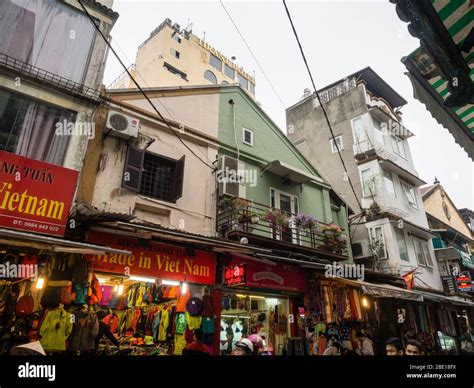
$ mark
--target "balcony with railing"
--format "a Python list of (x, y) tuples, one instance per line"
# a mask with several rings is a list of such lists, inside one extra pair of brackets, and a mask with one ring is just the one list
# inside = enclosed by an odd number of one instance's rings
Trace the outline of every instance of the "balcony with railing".
[(218, 203), (217, 228), (219, 236), (233, 240), (240, 240), (244, 237), (248, 239), (249, 244), (270, 248), (299, 253), (310, 256), (324, 258), (333, 261), (348, 260), (347, 233), (337, 225), (324, 223), (315, 219), (314, 217), (301, 214), (296, 214), (253, 202), (245, 199), (226, 196), (221, 196)]
[(20, 76), (22, 77), (53, 88), (61, 90), (76, 97), (87, 100), (88, 102), (99, 103), (101, 102), (100, 91), (91, 88), (79, 83), (50, 72), (2, 53), (0, 53), (0, 71)]

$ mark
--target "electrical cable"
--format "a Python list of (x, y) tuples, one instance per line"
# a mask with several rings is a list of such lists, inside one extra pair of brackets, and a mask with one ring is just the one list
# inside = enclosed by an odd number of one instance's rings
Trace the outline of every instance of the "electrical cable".
[(242, 40), (248, 49), (250, 53), (254, 59), (273, 91), (280, 102), (283, 108), (286, 109), (285, 105), (276, 90), (272, 83), (266, 74), (252, 50), (242, 34), (236, 24), (232, 17), (223, 3), (222, 0), (220, 0), (220, 3), (223, 8), (234, 26), (236, 29)]
[(322, 109), (324, 115), (330, 131), (331, 133), (332, 139), (335, 145), (344, 170), (347, 175), (348, 181), (360, 209), (362, 210), (362, 206), (357, 195), (354, 187), (351, 180), (344, 161), (341, 154), (338, 143), (336, 142), (332, 126), (329, 119), (326, 111), (321, 100), (317, 89), (303, 49), (298, 35), (296, 31), (295, 27), (285, 0), (282, 0), (289, 20), (294, 34), (298, 44), (302, 57), (311, 80), (312, 85), (316, 96)]
[(102, 32), (82, 2), (82, 0), (78, 0), (79, 3), (102, 38), (126, 72), (130, 78), (160, 118), (170, 130), (172, 134), (176, 136), (181, 143), (199, 160), (213, 171), (216, 169), (210, 165), (192, 150), (172, 128), (168, 122), (161, 113), (156, 107), (148, 96), (135, 79), (131, 74), (128, 69), (118, 55), (108, 40)]

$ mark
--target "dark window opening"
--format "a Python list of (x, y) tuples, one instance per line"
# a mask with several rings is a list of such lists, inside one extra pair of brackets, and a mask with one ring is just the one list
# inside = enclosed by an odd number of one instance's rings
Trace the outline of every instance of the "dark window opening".
[(140, 150), (130, 146), (127, 153), (127, 159), (125, 164), (124, 177), (122, 186), (130, 190), (145, 196), (169, 202), (174, 202), (182, 196), (182, 191), (184, 171), (184, 155), (180, 160), (176, 160), (165, 157)]
[(185, 80), (187, 80), (187, 74), (179, 70), (173, 66), (165, 62), (163, 66), (169, 71), (173, 74), (178, 75)]

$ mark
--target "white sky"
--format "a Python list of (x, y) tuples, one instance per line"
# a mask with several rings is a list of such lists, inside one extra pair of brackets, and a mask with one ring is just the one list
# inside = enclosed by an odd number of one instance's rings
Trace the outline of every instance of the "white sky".
[[(385, 0), (369, 1), (291, 1), (287, 2), (318, 89), (369, 65), (409, 103), (402, 109), (405, 125), (417, 135), (409, 140), (416, 168), (421, 178), (430, 183), (437, 177), (458, 208), (468, 207), (474, 210), (474, 164), (448, 131), (434, 120), (423, 104), (414, 99), (411, 83), (405, 74), (406, 68), (399, 60), (419, 46), (419, 41), (408, 34), (407, 25), (398, 19), (394, 5)], [(203, 1), (115, 0), (113, 9), (121, 14), (112, 31), (113, 45), (123, 61), (128, 65), (134, 62), (137, 48), (166, 17), (184, 27), (192, 21), (194, 34), (202, 38), (205, 30), (206, 41), (228, 57), (237, 56), (236, 62), (251, 74), (255, 71), (256, 81), (256, 100), (262, 103), (263, 108), (285, 133), (285, 110), (218, 1)], [(282, 1), (238, 1), (222, 0), (287, 108), (299, 100), (305, 88), (311, 88), (310, 80), (301, 57), (286, 14)], [(103, 82), (108, 86), (122, 71), (122, 67), (110, 52)]]

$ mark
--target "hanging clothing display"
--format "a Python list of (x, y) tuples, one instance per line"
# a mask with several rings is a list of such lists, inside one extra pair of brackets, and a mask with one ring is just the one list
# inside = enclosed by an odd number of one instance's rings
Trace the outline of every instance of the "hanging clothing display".
[(66, 340), (71, 334), (73, 329), (72, 320), (69, 313), (68, 313), (61, 307), (47, 312), (41, 325), (40, 332), (41, 338), (40, 340), (41, 344), (45, 350), (66, 350)]

